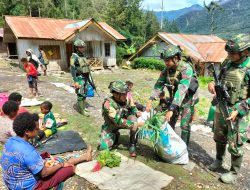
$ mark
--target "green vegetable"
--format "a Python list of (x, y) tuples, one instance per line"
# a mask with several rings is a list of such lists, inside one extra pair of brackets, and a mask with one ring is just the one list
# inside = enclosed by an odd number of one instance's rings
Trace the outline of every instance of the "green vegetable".
[(97, 161), (99, 161), (102, 167), (106, 166), (111, 168), (115, 167), (119, 167), (121, 161), (121, 157), (116, 155), (115, 152), (112, 152), (108, 150), (105, 150), (101, 151), (97, 158)]
[(138, 132), (137, 132), (142, 139), (148, 137), (153, 146), (155, 147), (156, 143), (157, 143), (160, 141), (162, 141), (160, 133), (161, 131), (161, 127), (163, 124), (165, 120), (165, 112), (160, 112), (153, 115), (150, 114), (150, 118), (147, 120), (143, 126), (139, 128)]

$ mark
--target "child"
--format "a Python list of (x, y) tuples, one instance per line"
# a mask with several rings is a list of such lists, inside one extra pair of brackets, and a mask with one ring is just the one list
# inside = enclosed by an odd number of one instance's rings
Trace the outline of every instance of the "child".
[(5, 102), (2, 108), (3, 113), (7, 116), (9, 117), (0, 116), (0, 143), (3, 144), (11, 137), (16, 135), (15, 134), (13, 130), (12, 125), (13, 121), (18, 114), (19, 105), (14, 101), (9, 101)]
[(47, 138), (56, 133), (57, 131), (57, 124), (54, 116), (52, 112), (51, 113), (52, 106), (53, 106), (51, 102), (47, 101), (44, 102), (40, 105), (41, 113), (45, 115), (44, 116), (42, 130), (44, 130), (44, 134)]
[[(133, 97), (132, 90), (134, 84), (133, 83), (131, 80), (127, 80), (129, 81), (126, 81), (126, 84), (128, 88), (127, 99), (129, 100)], [(133, 103), (137, 106), (135, 107), (140, 111), (145, 111), (145, 107), (141, 104), (137, 102), (135, 102)]]
[(38, 96), (37, 80), (38, 78), (37, 79), (38, 74), (37, 70), (33, 64), (29, 62), (28, 62), (27, 58), (23, 58), (21, 59), (21, 63), (22, 63), (27, 74), (27, 79), (29, 86), (32, 98), (34, 96)]
[(14, 101), (17, 102), (17, 103), (19, 106), (18, 114), (25, 112), (27, 112), (27, 109), (21, 106), (20, 107), (22, 99), (22, 95), (21, 94), (17, 92), (14, 92), (9, 95), (8, 100)]

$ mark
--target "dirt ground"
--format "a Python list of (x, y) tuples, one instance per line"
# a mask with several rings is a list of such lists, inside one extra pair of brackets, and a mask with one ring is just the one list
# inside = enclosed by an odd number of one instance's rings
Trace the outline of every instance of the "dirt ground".
[[(136, 98), (144, 104), (159, 73), (160, 72), (140, 70), (133, 71), (118, 69), (114, 71), (100, 71), (93, 74), (100, 96), (88, 99), (89, 109), (92, 116), (89, 118), (82, 118), (77, 112), (74, 105), (76, 102), (76, 96), (54, 86), (49, 82), (62, 82), (66, 84), (71, 84), (71, 76), (67, 73), (63, 75), (52, 74), (47, 77), (40, 77), (39, 88), (40, 92), (43, 96), (41, 100), (48, 100), (55, 104), (55, 110), (60, 113), (69, 120), (69, 126), (65, 129), (70, 129), (78, 131), (86, 142), (95, 146), (97, 145), (98, 136), (98, 132), (103, 121), (101, 114), (101, 106), (104, 98), (110, 96), (107, 87), (110, 81), (117, 79), (132, 79), (135, 83), (135, 88), (140, 92), (140, 96)], [(196, 164), (194, 168), (186, 169), (178, 165), (173, 165), (161, 162), (153, 153), (153, 149), (143, 144), (139, 146), (139, 152), (144, 156), (138, 156), (138, 159), (153, 168), (168, 174), (175, 178), (171, 184), (164, 189), (250, 189), (250, 144), (246, 142), (244, 161), (237, 183), (233, 185), (224, 185), (218, 181), (219, 175), (230, 168), (230, 154), (226, 155), (225, 169), (217, 173), (209, 172), (206, 168), (212, 162), (215, 155), (215, 144), (212, 137), (213, 133), (205, 133), (201, 131), (192, 132), (189, 152), (191, 161)], [(28, 88), (25, 75), (21, 70), (15, 67), (11, 69), (6, 65), (0, 64), (0, 90), (10, 92), (17, 91), (21, 93), (24, 97), (28, 97)], [(72, 190), (89, 189), (99, 189), (82, 178), (75, 176), (66, 181), (64, 189)], [(211, 99), (211, 97), (204, 88), (200, 90), (201, 97)], [(203, 124), (205, 118), (198, 118), (195, 124)], [(126, 155), (128, 150), (121, 147), (119, 151)], [(0, 189), (5, 189), (2, 180), (0, 182)], [(39, 111), (39, 108), (32, 108), (31, 111)], [(209, 105), (203, 108), (207, 112)], [(179, 127), (177, 127), (177, 133), (180, 132)], [(83, 122), (84, 126), (79, 124)]]

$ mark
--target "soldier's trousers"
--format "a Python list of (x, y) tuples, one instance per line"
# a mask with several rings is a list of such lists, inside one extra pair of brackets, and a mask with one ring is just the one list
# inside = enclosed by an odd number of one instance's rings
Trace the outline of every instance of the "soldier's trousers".
[[(101, 132), (99, 146), (100, 144), (100, 150), (111, 149), (118, 141), (120, 135), (119, 130), (120, 129), (109, 129), (112, 128), (107, 125), (103, 125), (102, 128)], [(130, 130), (130, 145), (132, 144), (136, 144), (137, 142), (137, 135), (136, 137), (137, 130), (133, 130), (133, 129), (128, 128), (126, 129)], [(126, 128), (121, 128), (124, 129)]]
[(249, 126), (249, 123), (247, 119), (248, 116), (244, 116), (243, 118), (238, 118), (234, 123), (235, 127), (235, 131), (233, 132), (229, 132), (224, 118), (218, 107), (216, 109), (214, 124), (214, 139), (216, 143), (225, 144), (223, 145), (229, 144), (228, 150), (232, 155), (237, 156), (241, 156), (243, 155), (243, 151), (242, 149), (243, 143), (247, 141), (248, 140), (247, 135), (247, 130)]
[(181, 133), (181, 137), (186, 144), (188, 145), (189, 143), (191, 127), (190, 124), (192, 121), (192, 120), (194, 113), (194, 105), (192, 105), (191, 100), (184, 100), (183, 104), (182, 105), (179, 109), (179, 110), (174, 112), (174, 114), (171, 119), (169, 123), (172, 128), (175, 129), (175, 126), (179, 116), (181, 116), (180, 126), (182, 131)]
[(77, 76), (77, 81), (80, 86), (80, 88), (78, 89), (76, 89), (77, 99), (79, 110), (80, 113), (83, 114), (84, 114), (86, 106), (86, 102), (87, 86), (87, 81), (86, 81), (87, 79), (80, 76), (78, 78)]

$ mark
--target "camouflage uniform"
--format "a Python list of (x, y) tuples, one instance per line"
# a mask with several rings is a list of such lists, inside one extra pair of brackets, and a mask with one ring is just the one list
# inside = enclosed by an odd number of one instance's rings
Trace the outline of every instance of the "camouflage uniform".
[[(95, 88), (93, 85), (92, 79), (90, 75), (90, 69), (88, 65), (87, 66), (87, 61), (83, 53), (79, 52), (75, 53), (73, 53), (70, 59), (70, 64), (71, 74), (73, 78), (74, 82), (79, 84), (80, 88), (76, 88), (77, 100), (79, 108), (80, 113), (84, 115), (88, 116), (88, 114), (86, 114), (86, 98), (88, 89), (88, 85), (90, 84)], [(74, 46), (77, 47), (85, 47), (85, 43), (81, 40), (80, 41), (79, 39), (74, 42)]]
[[(222, 162), (225, 154), (227, 142), (229, 145), (228, 150), (231, 155), (231, 167), (230, 172), (226, 173), (221, 176), (221, 180), (226, 183), (231, 183), (235, 181), (237, 173), (238, 173), (242, 162), (243, 156), (243, 151), (242, 149), (243, 143), (247, 141), (247, 130), (249, 123), (247, 119), (249, 110), (250, 96), (250, 60), (247, 56), (243, 63), (237, 64), (229, 60), (223, 64), (220, 72), (219, 79), (224, 86), (226, 87), (230, 97), (228, 103), (230, 106), (230, 112), (237, 110), (239, 114), (238, 115), (234, 124), (236, 129), (231, 133), (228, 132), (228, 128), (221, 112), (217, 105), (215, 116), (214, 125), (214, 139), (216, 143), (216, 150), (217, 152), (215, 161), (210, 167), (211, 170), (215, 170), (222, 166)], [(250, 37), (245, 35), (238, 35), (233, 38), (227, 42), (226, 47), (226, 51), (235, 53), (239, 53), (245, 50), (250, 48)], [(244, 44), (248, 44), (247, 46)]]
[[(123, 104), (115, 101), (114, 97), (110, 97), (105, 99), (103, 104), (102, 107), (102, 114), (104, 119), (104, 123), (102, 126), (100, 140), (100, 150), (112, 148), (113, 144), (117, 144), (119, 136), (120, 136), (119, 131), (119, 129), (129, 129), (130, 131), (130, 146), (132, 145), (136, 146), (137, 139), (136, 135), (137, 129), (133, 129), (133, 126), (137, 124), (137, 119), (136, 114), (138, 111), (136, 107), (133, 103), (128, 100)], [(125, 86), (125, 88), (127, 88), (125, 83), (122, 81), (116, 81), (111, 84), (110, 90), (111, 88), (111, 92), (116, 91), (112, 86), (116, 86), (121, 85)], [(121, 93), (120, 90), (119, 93)]]
[[(194, 83), (190, 81), (198, 80), (195, 79), (196, 75), (195, 71), (192, 65), (186, 58), (182, 57), (182, 59), (177, 63), (178, 65), (176, 69), (166, 68), (162, 71), (154, 87), (154, 91), (149, 100), (154, 100), (159, 97), (161, 92), (163, 91), (165, 86), (167, 86), (172, 102), (169, 108), (174, 114), (171, 119), (169, 123), (174, 130), (179, 114), (181, 117), (181, 121), (180, 126), (182, 130), (181, 137), (188, 146), (190, 135), (190, 125), (194, 112), (194, 107), (198, 100), (198, 94), (197, 90), (198, 86), (194, 92), (191, 92), (190, 87)], [(174, 55), (178, 53), (178, 49), (176, 50), (177, 46), (169, 45), (166, 50), (165, 54), (169, 55), (173, 48), (173, 54)], [(163, 57), (164, 59), (167, 57)]]

